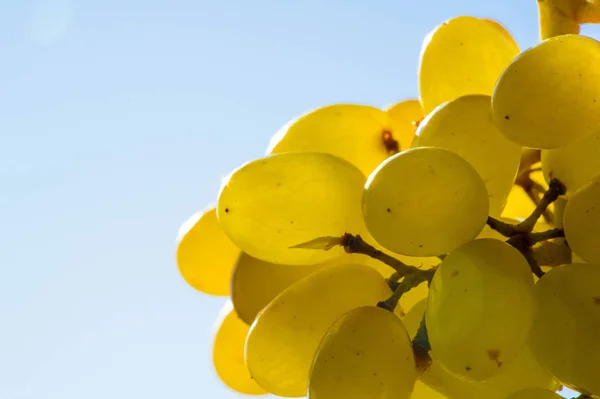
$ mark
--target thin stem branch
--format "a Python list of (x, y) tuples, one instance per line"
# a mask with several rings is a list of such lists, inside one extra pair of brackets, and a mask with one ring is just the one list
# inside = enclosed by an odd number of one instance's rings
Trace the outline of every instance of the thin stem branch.
[[(422, 273), (412, 273), (404, 278), (396, 287), (393, 293), (389, 298), (384, 301), (381, 301), (376, 305), (393, 313), (396, 307), (399, 301), (403, 294), (409, 291), (413, 288), (427, 280), (427, 276)], [(392, 276), (396, 275), (395, 272)]]

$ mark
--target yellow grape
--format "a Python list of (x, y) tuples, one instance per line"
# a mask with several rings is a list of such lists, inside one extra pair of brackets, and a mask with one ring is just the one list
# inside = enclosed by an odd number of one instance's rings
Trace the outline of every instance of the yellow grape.
[(552, 178), (558, 178), (567, 188), (567, 195), (571, 195), (584, 185), (600, 174), (600, 137), (600, 130), (567, 146), (549, 150), (542, 151), (542, 164), (544, 175), (547, 182)]
[(448, 399), (447, 397), (435, 390), (419, 380), (417, 380), (414, 387), (411, 399)]
[(565, 208), (563, 218), (563, 225), (566, 239), (573, 252), (575, 252), (588, 263), (600, 264), (600, 176), (581, 188), (570, 197)]
[(445, 103), (437, 108), (422, 121), (417, 131), (419, 147), (428, 146), (444, 148), (458, 154), (472, 165), (482, 178), (485, 183), (489, 197), (490, 215), (496, 217), (500, 215), (514, 182), (521, 158), (521, 147), (507, 139), (498, 131), (493, 122), (491, 108), (491, 97), (487, 95), (466, 95)]
[(506, 397), (505, 399), (562, 399), (563, 397), (553, 391), (545, 389), (537, 388), (528, 388), (514, 393)]
[(421, 104), (418, 99), (411, 99), (407, 100), (401, 101), (389, 107), (386, 112), (390, 117), (392, 121), (394, 136), (400, 143), (400, 149), (403, 150), (410, 148), (415, 137), (415, 133), (416, 127), (424, 117), (424, 116)]
[[(516, 391), (528, 388), (535, 387), (543, 389), (554, 390), (558, 389), (559, 385), (551, 375), (537, 363), (527, 344), (517, 356), (512, 364), (506, 366), (497, 376), (482, 382), (469, 381), (452, 374), (445, 369), (436, 358), (432, 364), (420, 377), (421, 381), (431, 388), (450, 398), (471, 399), (503, 399), (508, 395)], [(425, 299), (418, 303), (411, 309), (403, 320), (410, 337), (414, 337), (419, 327), (427, 306), (427, 300)], [(424, 395), (423, 399), (428, 399)]]
[(447, 255), (438, 268), (431, 283), (426, 314), (427, 331), (434, 355), (449, 371), (475, 381), (483, 381), (499, 374), (503, 368), (511, 364), (523, 348), (531, 322), (533, 310), (533, 278), (527, 262), (517, 249), (497, 239), (483, 238), (469, 242)]
[(496, 81), (504, 69), (519, 52), (518, 47), (506, 40), (506, 34), (488, 21), (468, 16), (461, 16), (449, 20), (436, 27), (424, 40), (421, 51), (419, 70), (419, 82), (420, 98), (425, 114), (427, 114), (443, 103), (468, 94), (482, 94), (491, 95)]
[(283, 290), (302, 278), (322, 268), (322, 264), (299, 266), (291, 266), (271, 263), (254, 258), (249, 255), (242, 253), (234, 269), (231, 279), (231, 299), (238, 316), (248, 324), (252, 324), (257, 314)]
[(595, 264), (570, 264), (554, 268), (545, 274), (537, 283), (534, 291), (536, 306), (529, 342), (533, 352), (539, 362), (564, 384), (576, 390), (600, 396), (600, 380), (598, 372), (600, 368), (600, 266)]
[(488, 196), (483, 180), (469, 163), (453, 152), (439, 148), (427, 147), (411, 149), (390, 157), (376, 169), (367, 181), (363, 198), (363, 211), (367, 228), (374, 239), (382, 246), (397, 253), (410, 256), (432, 256), (446, 253), (476, 237), (486, 222), (488, 214)]
[(392, 313), (376, 306), (366, 306), (351, 310), (336, 320), (329, 329), (320, 344), (312, 365), (309, 382), (309, 399), (332, 399), (336, 398), (353, 399), (380, 398), (385, 399), (410, 399), (417, 375), (411, 342), (404, 326), (398, 317)]
[(361, 200), (365, 177), (356, 167), (342, 159), (329, 154), (310, 152), (296, 152), (271, 155), (245, 164), (233, 172), (225, 179), (219, 195), (217, 214), (224, 231), (244, 252), (256, 258), (275, 263), (295, 265), (312, 264), (335, 258), (345, 252), (339, 245), (329, 251), (310, 249), (289, 248), (325, 236), (341, 236), (347, 232), (359, 234), (365, 229), (361, 213)]
[(329, 153), (340, 157), (355, 165), (366, 175), (370, 174), (379, 164), (389, 156), (390, 152), (384, 144), (384, 135), (395, 136), (391, 119), (383, 110), (371, 106), (352, 104), (336, 104), (313, 110), (282, 127), (272, 138), (267, 152), (272, 154), (296, 151), (313, 151)]
[(215, 208), (213, 207), (205, 211), (196, 213), (185, 222), (179, 230), (176, 257), (180, 272), (184, 279), (193, 287), (204, 293), (225, 296), (230, 294), (230, 279), (233, 268), (240, 254), (240, 250), (231, 241), (223, 231), (218, 221)]
[(547, 149), (568, 145), (597, 131), (600, 126), (600, 69), (596, 67), (600, 59), (600, 42), (588, 37), (572, 34), (549, 38), (521, 53), (504, 71), (497, 82), (492, 98), (492, 104), (495, 122), (502, 133), (508, 138), (525, 147)]
[(363, 306), (374, 305), (390, 296), (391, 291), (382, 276), (372, 268), (362, 265), (339, 265), (317, 271), (291, 285), (268, 304), (258, 315), (252, 326), (246, 342), (246, 363), (252, 375), (259, 385), (272, 394), (287, 397), (300, 397), (306, 395), (311, 364), (321, 339), (336, 319), (352, 309)]
[(233, 309), (232, 303), (228, 301), (221, 311), (221, 314), (216, 324), (217, 328), (213, 345), (213, 364), (218, 377), (230, 388), (241, 393), (251, 395), (257, 395), (266, 394), (265, 390), (258, 386), (251, 376), (244, 361), (244, 347), (249, 328), (237, 315)]

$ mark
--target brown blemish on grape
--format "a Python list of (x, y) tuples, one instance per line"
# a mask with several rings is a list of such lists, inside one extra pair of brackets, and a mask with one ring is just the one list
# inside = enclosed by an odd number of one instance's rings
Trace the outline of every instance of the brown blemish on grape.
[(452, 272), (451, 275), (452, 276), (457, 276), (461, 273), (457, 270), (456, 270)]
[(392, 132), (388, 130), (383, 130), (381, 134), (383, 143), (386, 149), (390, 155), (394, 155), (400, 151), (400, 146), (397, 140), (393, 139)]
[(596, 305), (600, 305), (600, 296), (595, 296), (594, 298), (593, 296), (594, 304)]
[(510, 116), (509, 115), (505, 115), (504, 119), (506, 120), (510, 120)]
[(385, 210), (389, 213), (391, 213), (391, 209), (389, 208), (388, 208)]
[(487, 351), (488, 357), (492, 360), (496, 362), (497, 367), (501, 367), (503, 363), (499, 360), (500, 355), (500, 351), (496, 349), (492, 349)]
[(470, 366), (466, 366), (465, 369), (466, 371), (470, 371), (472, 368)]
[(229, 213), (229, 208), (225, 208), (225, 213)]

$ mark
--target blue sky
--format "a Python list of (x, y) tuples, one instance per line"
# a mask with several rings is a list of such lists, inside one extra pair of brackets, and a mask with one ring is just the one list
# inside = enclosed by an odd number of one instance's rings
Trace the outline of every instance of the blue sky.
[(175, 239), (180, 222), (215, 199), (221, 178), (238, 165), (265, 153), (270, 136), (285, 122), (311, 108), (337, 102), (354, 102), (382, 106), (417, 95), (416, 71), (421, 40), (435, 25), (452, 16), (469, 15), (495, 18), (506, 25), (524, 49), (537, 40), (536, 1), (430, 0), (426, 2), (338, 0), (275, 1), (131, 0), (10, 0), (3, 2), (0, 14), (0, 243), (0, 397), (5, 399), (238, 398), (216, 379), (210, 361), (212, 323), (225, 299), (205, 296), (188, 287), (179, 276), (174, 260)]

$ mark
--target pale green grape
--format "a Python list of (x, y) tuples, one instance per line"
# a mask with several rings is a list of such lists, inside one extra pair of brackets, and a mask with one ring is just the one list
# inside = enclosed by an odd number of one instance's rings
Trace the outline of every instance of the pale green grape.
[(425, 114), (427, 114), (443, 103), (468, 94), (482, 94), (491, 95), (496, 81), (504, 69), (519, 52), (513, 41), (507, 39), (508, 32), (501, 30), (489, 21), (467, 16), (462, 16), (445, 21), (430, 32), (423, 42), (420, 59), (419, 72), (419, 84), (420, 98)]
[(567, 195), (571, 195), (580, 188), (600, 174), (600, 130), (567, 146), (549, 150), (542, 151), (542, 165), (545, 178), (549, 182), (551, 178), (556, 178), (566, 185), (567, 191)]
[(492, 98), (492, 104), (495, 122), (502, 133), (508, 138), (525, 147), (548, 149), (568, 145), (597, 131), (600, 126), (600, 68), (596, 68), (600, 60), (600, 42), (588, 37), (573, 34), (549, 38), (521, 53), (504, 71), (497, 82)]
[(562, 399), (563, 397), (559, 395), (555, 392), (550, 390), (538, 388), (528, 388), (514, 393), (506, 397), (505, 399)]
[(476, 237), (485, 224), (488, 213), (488, 196), (483, 181), (472, 166), (461, 157), (450, 151), (438, 148), (427, 147), (412, 149), (395, 155), (380, 165), (369, 178), (366, 185), (363, 200), (363, 211), (366, 224), (371, 235), (380, 244), (391, 251), (410, 256), (432, 256), (446, 253)]
[(599, 376), (600, 362), (600, 266), (595, 264), (570, 264), (554, 268), (544, 275), (536, 284), (534, 292), (536, 303), (535, 312), (529, 340), (532, 350), (539, 362), (564, 384), (576, 390), (600, 396), (600, 380)]
[(418, 99), (411, 99), (407, 100), (401, 101), (389, 107), (386, 111), (392, 121), (394, 137), (399, 141), (401, 151), (410, 148), (415, 137), (416, 126), (420, 123), (424, 116), (421, 104)]
[(533, 311), (533, 279), (527, 261), (514, 247), (495, 239), (484, 238), (472, 241), (449, 253), (438, 268), (431, 283), (427, 307), (426, 320), (429, 338), (434, 355), (448, 371), (475, 381), (483, 381), (495, 376), (512, 363), (523, 348), (531, 323)]
[(319, 343), (331, 325), (343, 314), (357, 307), (374, 305), (390, 296), (391, 291), (382, 276), (372, 268), (362, 265), (341, 265), (322, 269), (313, 273), (291, 285), (270, 302), (258, 315), (252, 326), (246, 342), (246, 363), (253, 377), (262, 388), (275, 395), (289, 397), (300, 397), (306, 395), (310, 368)]
[(211, 207), (205, 211), (196, 213), (185, 222), (179, 230), (176, 257), (180, 272), (184, 279), (193, 287), (204, 293), (215, 295), (229, 295), (230, 289), (230, 279), (233, 268), (240, 255), (240, 250), (225, 234), (218, 221), (215, 208)]
[(429, 146), (442, 148), (455, 152), (471, 164), (484, 180), (489, 197), (490, 215), (496, 217), (500, 215), (513, 185), (519, 165), (522, 151), (521, 147), (506, 138), (498, 131), (493, 122), (491, 108), (491, 97), (486, 95), (466, 95), (439, 106), (422, 121), (417, 131), (418, 147)]
[(231, 302), (228, 301), (223, 308), (219, 317), (216, 323), (216, 331), (213, 344), (213, 365), (218, 376), (222, 382), (232, 389), (243, 394), (254, 395), (266, 394), (265, 390), (258, 386), (251, 376), (244, 362), (244, 347), (249, 328), (237, 315), (233, 309)]
[(316, 109), (292, 121), (280, 129), (272, 138), (269, 146), (268, 153), (281, 153), (295, 151), (315, 151), (329, 153), (340, 157), (355, 165), (366, 175), (370, 174), (377, 166), (390, 155), (390, 151), (385, 147), (384, 138), (387, 134), (393, 139), (395, 135), (392, 119), (382, 110), (371, 106), (352, 104), (335, 104)]
[(295, 152), (268, 156), (248, 163), (231, 173), (225, 180), (220, 192), (217, 211), (220, 224), (227, 235), (246, 253), (256, 258), (275, 263), (297, 265), (318, 263), (342, 255), (345, 251), (339, 246), (327, 251), (311, 249), (289, 248), (325, 236), (341, 236), (347, 232), (359, 234), (365, 229), (361, 211), (361, 200), (365, 177), (356, 167), (338, 157), (329, 154), (309, 152)]
[(404, 326), (398, 317), (387, 310), (374, 306), (366, 306), (351, 310), (336, 320), (329, 329), (320, 344), (312, 365), (309, 382), (309, 399), (332, 399), (336, 398), (353, 399), (379, 398), (384, 399), (410, 399), (417, 375), (411, 342)]
[(571, 196), (565, 208), (563, 218), (563, 225), (566, 239), (573, 252), (577, 253), (584, 260), (589, 263), (600, 264), (600, 176), (581, 188)]
[[(482, 382), (470, 381), (452, 374), (442, 366), (438, 360), (434, 359), (431, 366), (420, 377), (421, 381), (449, 398), (466, 399), (503, 399), (508, 395), (516, 391), (534, 387), (542, 389), (554, 390), (558, 389), (559, 385), (549, 372), (541, 367), (533, 356), (529, 347), (525, 346), (512, 363), (506, 366), (497, 376)], [(410, 337), (414, 337), (419, 327), (427, 306), (427, 298), (415, 305), (408, 313), (403, 320)], [(463, 316), (457, 315), (458, 320)], [(424, 395), (422, 399), (428, 399)], [(414, 389), (417, 390), (418, 383)]]

